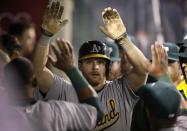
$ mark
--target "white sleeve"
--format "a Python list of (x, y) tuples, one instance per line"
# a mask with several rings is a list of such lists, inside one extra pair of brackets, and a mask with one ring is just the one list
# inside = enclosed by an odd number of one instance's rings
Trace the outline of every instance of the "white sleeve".
[[(67, 128), (65, 129), (69, 130), (78, 130), (87, 131), (92, 130), (95, 128), (97, 119), (97, 109), (92, 106), (84, 104), (80, 104), (72, 103), (61, 101), (50, 101), (51, 108), (53, 113), (54, 113), (53, 117), (54, 127), (55, 129), (53, 130), (59, 130)], [(63, 127), (66, 126), (65, 128)], [(61, 123), (62, 122), (64, 123)]]

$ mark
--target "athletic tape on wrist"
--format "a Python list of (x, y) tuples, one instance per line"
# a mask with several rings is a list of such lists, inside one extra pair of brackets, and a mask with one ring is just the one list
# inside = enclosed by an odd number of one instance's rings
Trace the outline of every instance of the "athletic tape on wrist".
[(52, 33), (47, 31), (42, 28), (41, 29), (42, 33), (46, 36), (51, 37), (55, 34)]
[(124, 32), (123, 34), (116, 39), (115, 40), (116, 43), (120, 44), (120, 43), (125, 37), (126, 39), (128, 35), (127, 32)]
[(97, 114), (97, 122), (101, 120), (102, 119), (104, 114), (102, 110), (102, 107), (98, 98), (96, 97), (92, 97), (90, 98), (89, 98), (83, 101), (83, 103), (86, 103), (95, 107), (96, 108), (98, 113)]
[[(79, 70), (74, 67), (66, 71), (66, 73), (70, 79), (73, 85), (73, 86), (77, 92), (83, 89), (88, 87), (89, 85), (89, 84), (81, 74)], [(95, 96), (91, 97), (82, 101), (82, 103), (86, 103), (95, 107), (96, 108), (98, 113), (97, 114), (97, 121), (101, 120), (101, 119), (103, 116), (102, 108), (101, 107), (98, 97), (93, 97)]]
[(70, 79), (72, 83), (74, 88), (76, 89), (74, 90), (80, 90), (88, 87), (89, 85), (89, 84), (86, 80), (81, 74), (79, 70), (74, 67), (66, 71), (65, 72)]
[(42, 35), (39, 40), (38, 44), (42, 46), (45, 46), (49, 45), (51, 37), (45, 36), (47, 35)]

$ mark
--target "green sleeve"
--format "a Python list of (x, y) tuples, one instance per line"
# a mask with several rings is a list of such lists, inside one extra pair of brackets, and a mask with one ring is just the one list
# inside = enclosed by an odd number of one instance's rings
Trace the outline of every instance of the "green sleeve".
[(168, 74), (164, 74), (166, 75), (161, 76), (159, 80), (160, 81), (168, 82), (169, 83), (173, 84), (173, 83), (169, 75)]

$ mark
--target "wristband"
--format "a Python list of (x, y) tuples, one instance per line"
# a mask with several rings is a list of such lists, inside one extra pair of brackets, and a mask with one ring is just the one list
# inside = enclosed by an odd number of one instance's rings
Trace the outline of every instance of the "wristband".
[[(81, 75), (79, 70), (74, 67), (70, 69), (65, 72), (67, 74), (71, 81), (73, 85), (73, 86), (77, 92), (81, 90), (82, 89), (86, 88), (90, 85), (89, 84), (83, 76)], [(103, 116), (103, 114), (102, 109), (99, 101), (98, 98), (93, 96), (94, 97), (91, 97), (82, 101), (82, 103), (86, 103), (93, 106), (97, 109), (97, 122), (101, 120)]]
[(81, 74), (79, 70), (74, 67), (72, 67), (72, 68), (66, 71), (65, 72), (70, 79), (72, 83), (74, 88), (76, 89), (74, 90), (78, 90), (77, 91), (88, 87), (89, 85), (89, 84), (86, 80)]
[(127, 32), (124, 32), (122, 35), (115, 39), (116, 44), (117, 43), (120, 43), (122, 40), (128, 36)]
[(92, 97), (90, 98), (89, 98), (83, 101), (83, 103), (86, 103), (93, 106), (97, 109), (97, 122), (98, 122), (102, 119), (104, 114), (102, 110), (102, 107), (98, 98), (96, 97)]
[(53, 33), (49, 32), (42, 28), (41, 29), (42, 33), (46, 36), (51, 37), (54, 35)]
[(42, 35), (39, 40), (38, 44), (41, 46), (45, 46), (49, 45), (50, 42), (50, 38), (52, 38), (45, 35)]
[(160, 81), (168, 82), (169, 83), (173, 83), (169, 75), (167, 74), (163, 75), (162, 75), (159, 80)]

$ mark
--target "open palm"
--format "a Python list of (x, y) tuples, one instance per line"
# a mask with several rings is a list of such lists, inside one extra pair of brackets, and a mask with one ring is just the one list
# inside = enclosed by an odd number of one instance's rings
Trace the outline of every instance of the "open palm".
[(109, 8), (104, 9), (103, 13), (102, 11), (102, 16), (104, 24), (104, 26), (99, 28), (101, 29), (101, 31), (106, 34), (106, 35), (112, 39), (116, 40), (114, 39), (116, 39), (124, 33), (126, 32), (126, 27), (125, 27), (121, 18), (119, 14), (116, 9), (113, 9), (109, 7)]
[(67, 24), (68, 20), (63, 20), (62, 22), (61, 18), (63, 13), (64, 8), (61, 4), (60, 6), (60, 2), (58, 1), (56, 2), (52, 2), (51, 7), (49, 4), (48, 7), (46, 9), (43, 19), (42, 25), (42, 29), (43, 29), (48, 32), (54, 34), (61, 30), (61, 28), (65, 26)]

